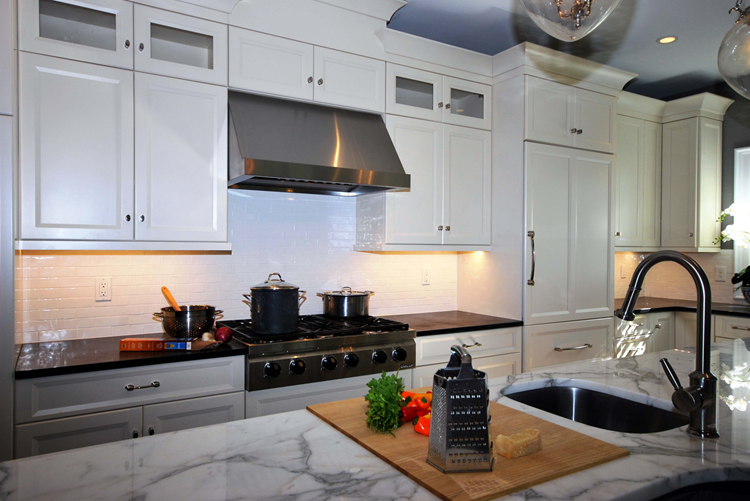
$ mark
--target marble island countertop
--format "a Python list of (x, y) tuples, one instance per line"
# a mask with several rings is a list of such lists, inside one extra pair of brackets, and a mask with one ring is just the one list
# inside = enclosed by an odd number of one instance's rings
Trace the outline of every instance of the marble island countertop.
[[(52, 499), (153, 500), (177, 499), (228, 500), (253, 499), (316, 500), (324, 499), (431, 500), (438, 498), (305, 410), (293, 412), (143, 438), (0, 464), (0, 500)], [(675, 350), (632, 358), (586, 362), (550, 367), (531, 373), (490, 380), (493, 400), (630, 450), (631, 456), (505, 496), (504, 500), (648, 500), (690, 484), (728, 480), (750, 480), (750, 411), (732, 410), (723, 402), (719, 403), (719, 430), (722, 437), (717, 441), (701, 441), (685, 435), (684, 428), (652, 434), (627, 434), (594, 428), (548, 414), (503, 397), (503, 392), (549, 385), (573, 385), (612, 393), (669, 410), (672, 389), (661, 372), (658, 359), (667, 355), (684, 384), (694, 367), (694, 356), (688, 352)], [(742, 339), (713, 346), (712, 355), (718, 374), (721, 363), (731, 367), (750, 362), (750, 352)], [(739, 399), (748, 395), (748, 388), (732, 388), (721, 382), (722, 393)]]

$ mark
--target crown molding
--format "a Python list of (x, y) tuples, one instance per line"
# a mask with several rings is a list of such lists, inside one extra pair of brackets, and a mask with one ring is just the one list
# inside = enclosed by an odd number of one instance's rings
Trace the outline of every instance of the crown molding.
[(702, 93), (667, 102), (664, 112), (663, 119), (664, 123), (695, 117), (703, 117), (723, 121), (723, 117), (730, 105), (734, 103), (734, 100), (713, 94), (709, 93)]
[(623, 115), (654, 122), (661, 123), (664, 112), (667, 102), (652, 98), (624, 91), (619, 94), (617, 105), (617, 111), (619, 115)]
[(186, 3), (201, 7), (226, 13), (231, 13), (234, 8), (241, 0), (176, 0), (179, 2)]

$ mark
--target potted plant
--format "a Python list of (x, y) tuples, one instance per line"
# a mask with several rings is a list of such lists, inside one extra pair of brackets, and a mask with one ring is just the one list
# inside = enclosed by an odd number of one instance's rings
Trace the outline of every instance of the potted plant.
[[(724, 231), (721, 232), (720, 237), (716, 239), (716, 243), (732, 240), (735, 244), (745, 248), (750, 247), (750, 204), (746, 203), (735, 203), (721, 213), (718, 219), (721, 223), (727, 216), (735, 217), (735, 224), (727, 225)], [(732, 284), (739, 284), (735, 290), (741, 290), (746, 301), (750, 302), (750, 266), (749, 266), (735, 274), (731, 280)]]

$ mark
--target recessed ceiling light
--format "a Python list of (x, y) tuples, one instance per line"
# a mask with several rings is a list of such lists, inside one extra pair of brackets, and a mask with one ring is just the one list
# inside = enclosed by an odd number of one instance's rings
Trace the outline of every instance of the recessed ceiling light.
[(657, 40), (659, 44), (669, 44), (675, 42), (677, 39), (677, 37), (671, 36), (667, 36), (669, 37), (664, 37)]

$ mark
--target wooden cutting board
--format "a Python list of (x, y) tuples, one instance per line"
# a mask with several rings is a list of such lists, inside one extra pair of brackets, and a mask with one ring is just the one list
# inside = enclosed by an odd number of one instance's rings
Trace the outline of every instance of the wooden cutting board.
[(540, 430), (542, 438), (542, 450), (535, 454), (511, 460), (495, 454), (495, 463), (493, 472), (444, 474), (427, 463), (428, 437), (415, 433), (412, 425), (404, 424), (395, 433), (396, 437), (375, 433), (366, 426), (367, 402), (362, 397), (353, 399), (307, 406), (307, 409), (442, 499), (449, 501), (480, 501), (489, 500), (629, 455), (629, 451), (568, 429), (511, 408), (491, 402), (491, 438), (501, 433), (507, 435), (533, 428)]

